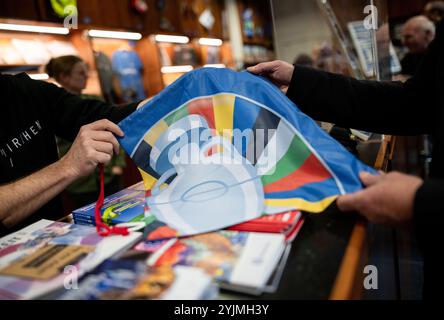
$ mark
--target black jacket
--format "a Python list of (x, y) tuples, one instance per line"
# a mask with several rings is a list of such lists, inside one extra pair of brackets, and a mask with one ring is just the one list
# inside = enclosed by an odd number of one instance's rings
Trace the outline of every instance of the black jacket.
[(416, 195), (414, 210), (414, 221), (420, 243), (424, 256), (424, 296), (428, 298), (438, 291), (443, 283), (440, 267), (443, 240), (440, 235), (444, 227), (443, 219), (444, 213), (444, 29), (444, 20), (438, 28), (437, 37), (430, 46), (415, 76), (405, 83), (389, 82), (360, 81), (346, 77), (296, 66), (287, 96), (298, 105), (301, 110), (317, 120), (331, 122), (343, 127), (351, 127), (372, 132), (396, 135), (411, 135), (428, 134), (432, 136), (434, 142), (433, 159), (431, 170), (431, 179), (425, 182)]
[(402, 69), (401, 74), (406, 75), (412, 76), (415, 74), (419, 67), (424, 57), (424, 53), (415, 54), (409, 53), (407, 53), (401, 62)]
[[(58, 157), (55, 135), (70, 141), (74, 140), (81, 126), (102, 119), (108, 119), (116, 123), (123, 119), (136, 109), (137, 104), (132, 104), (120, 107), (113, 107), (98, 100), (86, 100), (71, 94), (56, 86), (45, 82), (32, 80), (25, 74), (14, 76), (0, 74), (0, 96), (2, 100), (0, 104), (0, 185), (8, 184), (33, 173), (57, 161)], [(56, 197), (20, 225), (11, 230), (3, 231), (3, 233), (14, 231), (43, 218), (55, 220), (63, 215), (60, 197)]]

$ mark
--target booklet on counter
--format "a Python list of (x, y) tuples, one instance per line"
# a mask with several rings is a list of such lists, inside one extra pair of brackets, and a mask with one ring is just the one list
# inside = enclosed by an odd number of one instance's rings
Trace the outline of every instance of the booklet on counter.
[(260, 218), (227, 228), (227, 230), (247, 232), (268, 233), (283, 234), (287, 242), (292, 242), (300, 230), (304, 221), (301, 211), (289, 211), (280, 214), (270, 215), (264, 216)]
[[(268, 290), (272, 276), (277, 273), (280, 278), (280, 274), (276, 271), (283, 258), (288, 246), (283, 234), (258, 233), (231, 231), (220, 231), (217, 232), (166, 241), (148, 258), (148, 264), (153, 267), (166, 266), (174, 267), (181, 266), (197, 267), (202, 269), (225, 288), (230, 290), (256, 294), (260, 294)], [(150, 249), (145, 242), (135, 246), (136, 250)]]
[(212, 281), (211, 277), (205, 274), (203, 270), (191, 267), (178, 266), (173, 268), (165, 266), (155, 267), (148, 267), (144, 261), (120, 259), (118, 260), (107, 260), (93, 271), (85, 276), (79, 284), (77, 290), (68, 290), (57, 299), (63, 300), (206, 300), (218, 298), (218, 289)]
[[(111, 225), (141, 221), (145, 219), (144, 210), (145, 212), (145, 189), (142, 181), (115, 194), (105, 198), (101, 211), (103, 221)], [(72, 215), (75, 223), (81, 225), (95, 226), (95, 220), (94, 216), (95, 212), (95, 203), (91, 204), (73, 211)]]
[(142, 237), (142, 233), (134, 232), (127, 236), (120, 236), (102, 237), (98, 235), (95, 228), (45, 220), (41, 220), (17, 232), (0, 239), (0, 299), (35, 299), (47, 294), (64, 286), (64, 282), (67, 276), (65, 268), (70, 267), (76, 271), (78, 277), (93, 269), (105, 260), (110, 258), (130, 248)]

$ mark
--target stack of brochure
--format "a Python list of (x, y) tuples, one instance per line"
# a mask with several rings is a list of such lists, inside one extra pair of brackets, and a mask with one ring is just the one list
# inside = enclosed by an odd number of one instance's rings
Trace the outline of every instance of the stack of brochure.
[(264, 292), (272, 292), (276, 290), (291, 246), (286, 240), (284, 235), (280, 234), (246, 232), (230, 231), (220, 231), (217, 232), (154, 243), (144, 242), (137, 245), (134, 249), (153, 253), (148, 260), (149, 265), (155, 267), (174, 267), (181, 266), (194, 267), (202, 269), (225, 289), (252, 294), (260, 294)]
[(269, 215), (237, 225), (228, 228), (228, 230), (248, 232), (273, 233), (279, 234), (283, 234), (287, 242), (292, 242), (296, 236), (302, 226), (303, 222), (302, 213), (298, 211), (290, 211), (284, 213), (273, 215)]
[[(123, 223), (137, 222), (144, 219), (145, 189), (142, 182), (125, 189), (109, 197), (105, 198), (103, 206), (101, 210), (102, 218), (106, 223), (113, 225)], [(94, 212), (95, 210), (95, 203), (89, 205), (73, 211), (72, 215), (75, 223), (82, 225), (95, 226)]]
[(143, 261), (121, 259), (119, 260), (107, 260), (92, 272), (85, 276), (79, 284), (77, 290), (67, 290), (57, 299), (66, 300), (177, 300), (206, 300), (218, 298), (218, 290), (211, 278), (200, 269), (196, 268), (179, 266), (174, 268), (168, 267), (150, 267)]
[[(168, 238), (156, 241), (151, 241), (148, 232), (143, 241), (134, 246), (135, 250), (149, 254), (148, 265), (153, 268), (164, 267), (175, 269), (179, 267), (188, 267), (201, 269), (224, 289), (258, 295), (264, 292), (274, 292), (277, 288), (291, 248), (291, 244), (302, 227), (304, 220), (300, 211), (289, 211), (279, 214), (266, 216), (237, 225), (224, 230), (211, 233), (183, 238)], [(102, 219), (112, 225), (123, 223), (146, 221), (149, 225), (150, 219), (145, 217), (145, 191), (143, 183), (139, 183), (105, 199), (105, 203), (102, 209)], [(74, 211), (73, 216), (75, 223), (94, 226), (94, 211), (95, 203)], [(93, 299), (101, 297), (88, 296)]]
[(65, 285), (69, 287), (88, 271), (92, 270), (104, 261), (130, 248), (141, 238), (142, 233), (132, 233), (127, 236), (102, 237), (98, 235), (95, 228), (77, 225), (42, 220), (17, 232), (0, 239), (0, 299), (32, 299), (39, 298), (61, 288)]

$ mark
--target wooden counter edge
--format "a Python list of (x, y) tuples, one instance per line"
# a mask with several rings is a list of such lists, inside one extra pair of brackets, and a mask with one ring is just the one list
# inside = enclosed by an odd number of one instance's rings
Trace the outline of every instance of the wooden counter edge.
[(345, 253), (329, 299), (332, 300), (352, 300), (361, 298), (363, 287), (363, 275), (364, 265), (366, 262), (367, 255), (366, 236), (366, 223), (359, 220), (354, 227)]
[[(329, 299), (332, 300), (345, 300), (358, 299), (362, 297), (363, 290), (364, 268), (368, 255), (368, 248), (366, 240), (366, 230), (367, 224), (364, 222), (357, 222), (353, 230), (343, 258), (332, 290)], [(396, 142), (396, 137), (390, 136), (384, 136), (374, 166), (375, 169), (385, 171), (388, 169), (388, 163), (393, 155), (394, 151), (394, 146)]]

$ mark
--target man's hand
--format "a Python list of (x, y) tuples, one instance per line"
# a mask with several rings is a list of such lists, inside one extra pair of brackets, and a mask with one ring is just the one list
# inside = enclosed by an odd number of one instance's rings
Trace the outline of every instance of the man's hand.
[(89, 175), (96, 167), (100, 163), (106, 164), (110, 161), (114, 153), (118, 153), (119, 149), (119, 145), (113, 133), (119, 136), (123, 136), (123, 133), (118, 126), (107, 120), (102, 120), (83, 127), (82, 127), (77, 137), (68, 153), (60, 160), (45, 168), (15, 182), (0, 187), (0, 221), (8, 228), (12, 227), (23, 221), (33, 213), (61, 192), (78, 178), (84, 176)]
[(122, 137), (124, 134), (118, 126), (109, 120), (101, 120), (82, 127), (79, 132), (77, 137), (68, 153), (61, 159), (65, 169), (69, 171), (74, 177), (82, 177), (87, 176), (94, 171), (98, 164), (108, 164), (111, 160), (114, 154), (119, 154), (119, 143), (113, 134)]
[(290, 84), (293, 74), (294, 70), (294, 66), (286, 62), (277, 60), (276, 61), (261, 63), (255, 66), (246, 69), (250, 72), (254, 74), (263, 76), (267, 78), (271, 81), (282, 90), (286, 90)]
[(407, 223), (412, 220), (413, 214), (414, 201), (416, 193), (423, 183), (423, 180), (417, 177), (395, 172), (378, 176), (374, 176), (367, 173), (361, 173), (361, 179), (363, 183), (367, 188), (357, 193), (339, 197), (337, 203), (338, 206), (341, 211), (356, 211), (363, 215), (372, 223), (396, 225), (401, 225)]

